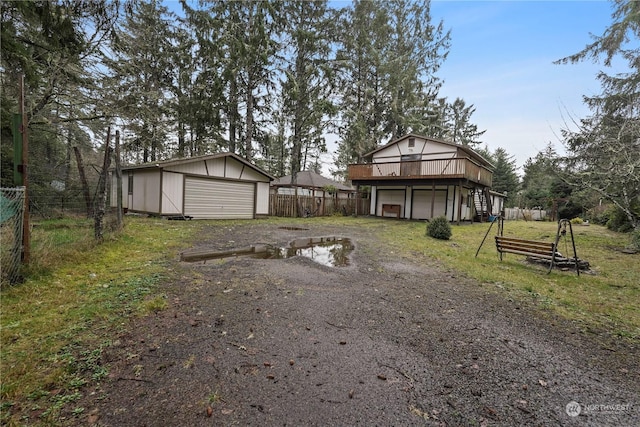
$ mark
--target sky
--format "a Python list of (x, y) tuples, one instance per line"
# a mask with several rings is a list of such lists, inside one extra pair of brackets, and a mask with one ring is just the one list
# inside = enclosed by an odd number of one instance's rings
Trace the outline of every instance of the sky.
[(612, 23), (613, 4), (608, 1), (456, 1), (438, 0), (433, 2), (431, 8), (432, 23), (443, 21), (446, 28), (451, 30), (451, 46), (449, 54), (438, 74), (444, 81), (440, 94), (452, 102), (457, 97), (464, 99), (467, 105), (473, 104), (476, 110), (472, 117), (479, 130), (487, 130), (481, 139), (491, 151), (501, 147), (514, 156), (518, 168), (551, 143), (559, 153), (563, 153), (560, 131), (566, 128), (575, 129), (573, 122), (589, 116), (590, 112), (583, 102), (583, 95), (598, 95), (602, 90), (596, 75), (601, 70), (613, 75), (623, 70), (614, 68), (621, 62), (608, 69), (603, 65), (587, 61), (577, 64), (555, 65), (554, 61), (578, 52), (593, 41), (592, 35), (601, 36)]
[[(451, 46), (447, 57), (437, 74), (444, 82), (439, 94), (452, 102), (458, 97), (463, 99), (467, 106), (472, 104), (476, 110), (471, 119), (480, 129), (486, 131), (480, 140), (492, 151), (501, 146), (514, 158), (520, 175), (524, 163), (551, 143), (558, 153), (563, 153), (560, 131), (566, 128), (576, 130), (572, 123), (589, 116), (589, 109), (583, 104), (583, 96), (600, 94), (600, 84), (595, 77), (600, 70), (613, 74), (624, 70), (609, 69), (589, 61), (577, 64), (555, 65), (554, 61), (576, 53), (593, 41), (591, 35), (601, 36), (612, 23), (613, 4), (608, 1), (521, 1), (436, 0), (431, 3), (432, 24), (436, 25), (442, 20), (445, 29), (451, 30)], [(332, 163), (333, 153), (329, 152), (323, 170)], [(330, 151), (334, 149), (333, 144), (327, 144)]]

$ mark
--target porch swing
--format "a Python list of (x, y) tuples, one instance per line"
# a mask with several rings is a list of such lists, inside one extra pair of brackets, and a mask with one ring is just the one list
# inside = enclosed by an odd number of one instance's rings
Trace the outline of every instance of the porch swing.
[[(589, 266), (588, 262), (579, 259), (577, 255), (575, 241), (571, 222), (566, 219), (559, 219), (555, 242), (547, 242), (508, 237), (503, 237), (504, 223), (504, 218), (498, 215), (491, 223), (475, 255), (476, 258), (494, 224), (497, 223), (497, 233), (495, 237), (496, 248), (502, 262), (504, 253), (511, 253), (519, 255), (525, 255), (529, 259), (536, 262), (549, 263), (549, 268), (547, 274), (549, 274), (555, 266), (560, 267), (575, 267), (576, 272), (579, 277), (581, 269), (586, 270)], [(558, 246), (561, 238), (563, 239), (565, 253), (568, 254), (568, 234), (571, 239), (571, 246), (573, 250), (573, 258), (564, 257), (558, 250)]]

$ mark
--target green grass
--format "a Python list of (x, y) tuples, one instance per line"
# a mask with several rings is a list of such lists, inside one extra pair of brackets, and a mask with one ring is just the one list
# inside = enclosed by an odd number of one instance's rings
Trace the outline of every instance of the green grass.
[[(450, 241), (441, 241), (425, 236), (426, 225), (415, 222), (411, 223), (397, 223), (397, 227), (385, 228), (385, 238), (399, 250), (436, 259), (447, 267), (464, 273), (489, 289), (506, 293), (513, 297), (532, 301), (565, 317), (580, 322), (586, 330), (605, 330), (615, 335), (636, 340), (640, 337), (640, 255), (623, 253), (619, 250), (628, 245), (629, 235), (613, 232), (601, 226), (573, 226), (578, 258), (591, 262), (591, 274), (582, 273), (578, 278), (574, 270), (566, 271), (555, 270), (547, 275), (547, 268), (525, 262), (525, 257), (513, 254), (506, 254), (501, 262), (498, 257), (493, 238), (497, 232), (495, 224), (476, 258), (475, 254), (489, 228), (489, 223), (453, 226), (453, 235)], [(557, 230), (557, 223), (540, 222), (506, 221), (504, 228), (504, 236), (554, 242)], [(570, 238), (560, 238), (559, 250), (565, 254), (573, 255)]]
[[(83, 386), (98, 383), (108, 375), (108, 367), (101, 365), (101, 352), (111, 344), (111, 338), (127, 328), (129, 319), (166, 309), (168, 301), (158, 285), (173, 274), (166, 261), (186, 246), (203, 228), (212, 224), (223, 226), (255, 224), (247, 221), (171, 221), (141, 218), (127, 218), (127, 225), (121, 233), (108, 235), (101, 245), (94, 244), (92, 222), (87, 220), (73, 221), (65, 220), (37, 223), (32, 234), (32, 260), (25, 283), (3, 289), (1, 295), (1, 358), (0, 423), (8, 425), (58, 425), (60, 411), (79, 416), (85, 412), (78, 404)], [(554, 271), (547, 276), (545, 268), (524, 263), (524, 257), (510, 254), (501, 262), (497, 256), (493, 242), (494, 229), (477, 257), (475, 253), (488, 228), (488, 224), (452, 226), (453, 236), (448, 242), (426, 237), (426, 224), (421, 222), (345, 217), (306, 218), (308, 219), (274, 218), (263, 220), (258, 224), (283, 224), (308, 228), (313, 224), (339, 226), (359, 226), (382, 237), (381, 247), (361, 250), (387, 250), (415, 259), (430, 258), (477, 281), (487, 291), (534, 303), (542, 309), (579, 322), (587, 330), (603, 330), (625, 339), (637, 341), (640, 336), (640, 256), (624, 254), (614, 249), (625, 247), (629, 236), (612, 232), (600, 226), (574, 226), (579, 257), (589, 261), (595, 274), (576, 276), (575, 272)], [(520, 222), (505, 222), (504, 235), (550, 241), (555, 237), (556, 223)]]
[(166, 302), (156, 291), (157, 284), (170, 273), (166, 267), (167, 256), (175, 256), (175, 250), (197, 233), (204, 223), (172, 223), (158, 219), (128, 219), (126, 227), (120, 234), (112, 235), (101, 245), (94, 244), (92, 223), (82, 220), (75, 228), (64, 221), (35, 224), (32, 235), (31, 262), (27, 272), (29, 278), (23, 283), (2, 290), (1, 337), (2, 382), (0, 391), (2, 422), (11, 425), (51, 425), (64, 405), (72, 405), (79, 397), (79, 389), (89, 381), (98, 381), (106, 375), (106, 368), (98, 365), (100, 350), (110, 343), (105, 338), (126, 327), (128, 318), (166, 308)]

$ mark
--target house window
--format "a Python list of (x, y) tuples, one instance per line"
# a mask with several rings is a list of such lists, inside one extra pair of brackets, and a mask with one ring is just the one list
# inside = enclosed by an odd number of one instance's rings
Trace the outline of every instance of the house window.
[(417, 161), (421, 160), (422, 156), (421, 154), (411, 154), (409, 155), (401, 155), (401, 161), (405, 162), (408, 161)]
[(128, 194), (131, 195), (133, 194), (133, 175), (134, 174), (130, 173), (128, 175)]
[(415, 146), (415, 138), (409, 138), (408, 143), (408, 147), (410, 148), (414, 148)]

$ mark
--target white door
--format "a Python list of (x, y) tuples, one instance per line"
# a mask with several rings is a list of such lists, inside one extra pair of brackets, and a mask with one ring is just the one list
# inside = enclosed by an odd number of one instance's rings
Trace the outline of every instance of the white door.
[[(412, 219), (431, 219), (432, 190), (413, 190)], [(434, 218), (440, 216), (445, 215), (446, 211), (446, 198), (447, 194), (446, 190), (435, 190), (434, 211)]]
[(255, 184), (251, 182), (242, 182), (193, 177), (185, 177), (184, 215), (193, 217), (195, 219), (253, 219), (255, 215)]

